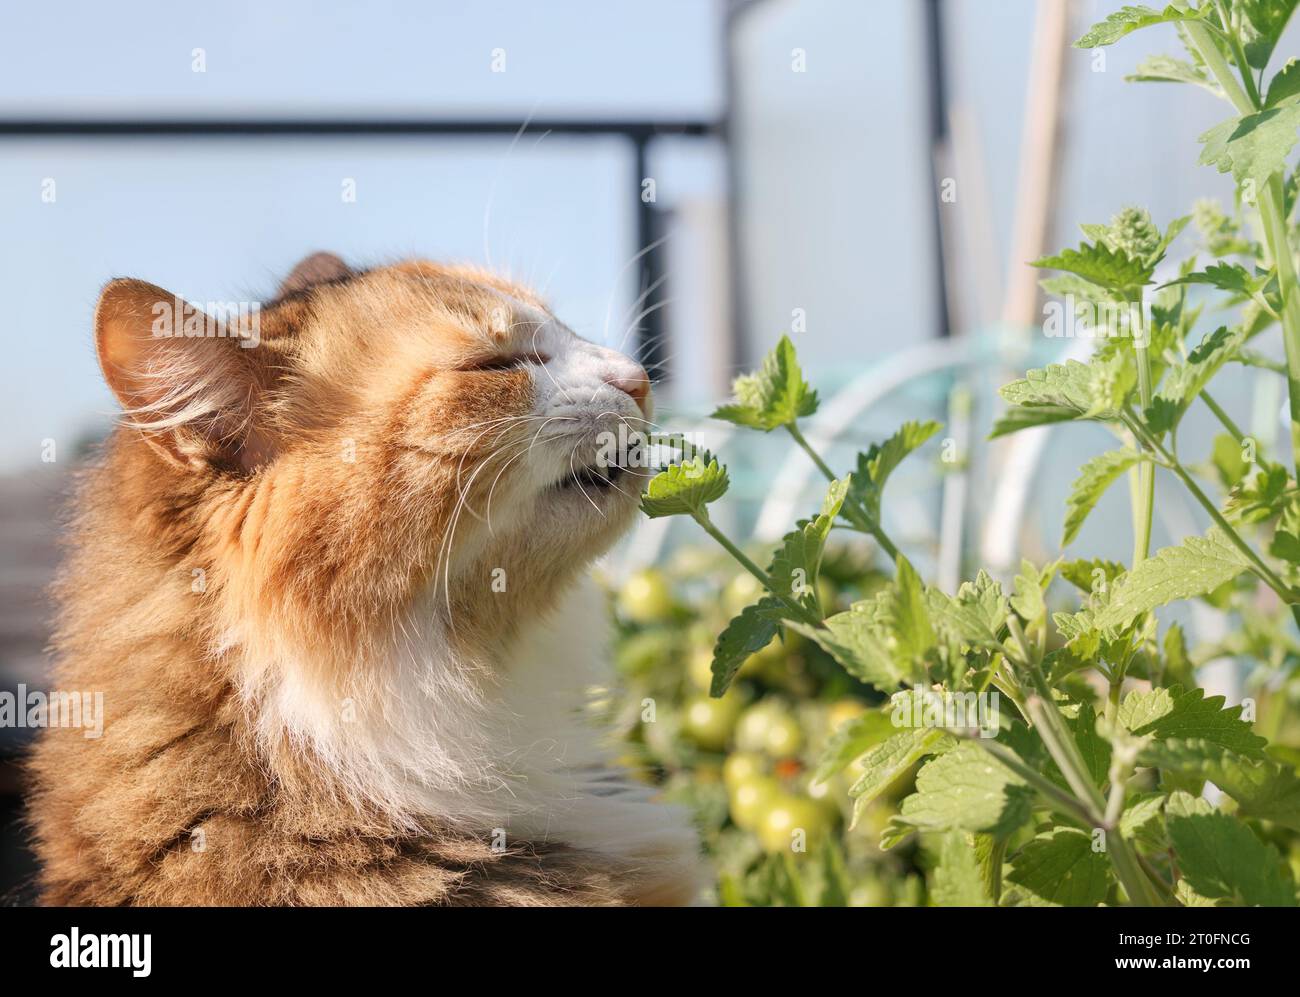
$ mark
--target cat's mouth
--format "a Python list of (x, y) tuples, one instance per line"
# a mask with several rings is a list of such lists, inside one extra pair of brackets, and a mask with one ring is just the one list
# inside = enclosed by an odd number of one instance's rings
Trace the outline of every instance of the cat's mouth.
[(629, 475), (629, 469), (619, 465), (583, 467), (572, 471), (553, 485), (556, 490), (564, 492), (570, 491), (574, 492), (609, 491), (618, 489), (618, 484)]

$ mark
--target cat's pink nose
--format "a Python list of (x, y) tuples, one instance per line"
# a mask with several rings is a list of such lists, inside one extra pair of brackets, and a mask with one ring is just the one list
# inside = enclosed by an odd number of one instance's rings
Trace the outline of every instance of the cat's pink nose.
[(617, 372), (612, 372), (604, 377), (607, 383), (630, 396), (644, 413), (650, 388), (650, 380), (644, 369), (638, 364), (623, 365)]

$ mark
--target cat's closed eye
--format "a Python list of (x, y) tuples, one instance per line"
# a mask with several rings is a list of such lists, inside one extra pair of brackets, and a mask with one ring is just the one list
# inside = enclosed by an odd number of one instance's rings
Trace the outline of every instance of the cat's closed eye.
[(481, 372), (510, 370), (529, 365), (541, 365), (549, 362), (550, 357), (544, 354), (533, 352), (529, 353), (500, 354), (469, 361), (458, 368), (463, 371), (470, 371)]

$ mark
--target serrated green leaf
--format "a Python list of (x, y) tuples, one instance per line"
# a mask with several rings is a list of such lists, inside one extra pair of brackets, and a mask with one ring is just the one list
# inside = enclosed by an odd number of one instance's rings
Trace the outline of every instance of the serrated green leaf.
[(737, 378), (732, 387), (736, 402), (719, 407), (712, 416), (735, 424), (768, 432), (781, 426), (795, 423), (798, 418), (814, 414), (818, 405), (817, 394), (803, 378), (797, 359), (795, 348), (788, 336), (783, 335), (775, 347), (767, 354), (758, 372)]
[(862, 812), (900, 777), (922, 758), (951, 742), (951, 736), (937, 728), (907, 728), (872, 748), (862, 757), (860, 765), (861, 775), (850, 789), (850, 794), (855, 800), (853, 821), (855, 825)]
[(1144, 455), (1130, 449), (1121, 449), (1104, 453), (1091, 459), (1083, 465), (1067, 500), (1067, 509), (1062, 546), (1066, 546), (1074, 540), (1088, 515), (1111, 484), (1130, 468), (1144, 459)]
[(966, 741), (930, 760), (918, 773), (915, 793), (905, 799), (891, 825), (925, 831), (947, 830), (954, 828), (1006, 837), (1028, 821), (1032, 810), (1033, 792), (1022, 780), (981, 748)]
[(777, 635), (781, 621), (788, 612), (782, 601), (768, 594), (732, 619), (717, 638), (714, 649), (710, 695), (718, 698), (726, 692), (739, 669), (750, 656), (768, 645)]
[(1231, 172), (1238, 183), (1253, 182), (1256, 191), (1261, 191), (1271, 175), (1284, 171), (1287, 157), (1297, 140), (1297, 129), (1300, 125), (1300, 103), (1292, 97), (1289, 103), (1239, 118), (1230, 119), (1206, 131), (1199, 139), (1204, 146), (1200, 158), (1201, 165), (1213, 165), (1222, 173)]
[(788, 628), (812, 640), (835, 659), (848, 673), (883, 692), (896, 690), (904, 677), (895, 661), (895, 657), (876, 633), (874, 619), (862, 610), (851, 610), (828, 617), (821, 627), (814, 627), (802, 622), (791, 621), (786, 624)]
[(1203, 739), (1171, 739), (1152, 743), (1143, 748), (1139, 763), (1179, 775), (1187, 780), (1211, 782), (1238, 803), (1238, 812), (1244, 816), (1268, 820), (1300, 831), (1300, 780), (1293, 769), (1268, 758), (1251, 758), (1218, 744)]
[(1269, 86), (1265, 103), (1266, 108), (1276, 107), (1290, 98), (1300, 94), (1300, 60), (1292, 58), (1286, 64), (1273, 78)]
[(1238, 0), (1237, 5), (1245, 14), (1253, 31), (1253, 36), (1248, 34), (1244, 46), (1248, 64), (1255, 69), (1264, 69), (1297, 4), (1297, 0)]
[(1006, 879), (1019, 888), (1008, 892), (1007, 899), (1010, 904), (1029, 906), (1095, 906), (1104, 900), (1110, 887), (1109, 861), (1105, 853), (1094, 851), (1091, 835), (1081, 829), (1061, 827), (1039, 835), (1027, 842), (1015, 855)]
[(1175, 82), (1188, 83), (1201, 86), (1217, 96), (1222, 95), (1222, 90), (1217, 84), (1200, 66), (1164, 55), (1154, 55), (1140, 62), (1134, 73), (1124, 77), (1129, 82)]
[(945, 835), (940, 849), (939, 862), (933, 873), (930, 895), (935, 905), (942, 907), (989, 907), (993, 905), (984, 887), (983, 874), (972, 835), (962, 831), (952, 830)]
[[(1121, 353), (1112, 358), (1087, 364), (1072, 360), (1027, 372), (1024, 378), (1011, 382), (1000, 389), (1001, 396), (1012, 405), (1033, 409), (1048, 408), (1046, 422), (1062, 421), (1061, 413), (1069, 411), (1068, 418), (1104, 420), (1118, 418), (1118, 406), (1113, 402), (1126, 396), (1133, 389), (1135, 370)], [(1000, 425), (995, 427), (994, 434), (999, 435), (1009, 430)], [(1025, 428), (1032, 421), (1014, 428)]]
[(1162, 288), (1185, 284), (1203, 284), (1213, 286), (1219, 289), (1245, 295), (1251, 295), (1267, 284), (1268, 276), (1258, 277), (1252, 274), (1239, 264), (1221, 261), (1208, 265), (1204, 270), (1190, 273), (1160, 286)]
[(1250, 828), (1234, 817), (1212, 810), (1209, 804), (1178, 791), (1171, 796), (1166, 806), (1166, 829), (1176, 852), (1180, 874), (1198, 894), (1209, 899), (1222, 899), (1245, 906), (1296, 907), (1295, 885), (1283, 874), (1281, 858), (1273, 847), (1261, 841)]
[(1041, 571), (1028, 560), (1022, 559), (1020, 571), (1014, 579), (1013, 594), (1010, 599), (1010, 605), (1029, 627), (1046, 620), (1045, 591), (1055, 574), (1058, 562), (1054, 562), (1044, 567)]
[(1204, 17), (1204, 12), (1188, 8), (1181, 8), (1170, 4), (1161, 10), (1139, 5), (1125, 6), (1110, 15), (1103, 21), (1096, 24), (1073, 44), (1078, 48), (1094, 48), (1110, 45), (1136, 30), (1162, 23), (1195, 20)]
[(910, 421), (905, 423), (891, 436), (881, 443), (871, 445), (868, 450), (858, 455), (857, 468), (852, 477), (850, 492), (852, 499), (862, 505), (874, 521), (880, 521), (884, 487), (889, 477), (905, 458), (932, 437), (941, 427), (940, 423), (932, 421), (918, 422)]
[(803, 522), (784, 537), (768, 568), (768, 574), (776, 591), (812, 609), (817, 609), (816, 583), (827, 538), (845, 500), (850, 484), (850, 478), (831, 482), (823, 502), (821, 512), (810, 520)]
[(882, 604), (884, 612), (880, 621), (892, 639), (895, 659), (904, 668), (924, 658), (936, 645), (936, 636), (929, 617), (924, 585), (908, 560), (900, 555), (897, 562), (895, 580), (888, 590), (889, 596)]
[(1118, 562), (1100, 559), (1076, 559), (1061, 563), (1058, 570), (1061, 577), (1084, 592), (1091, 593), (1105, 589), (1127, 569)]
[(1212, 527), (1204, 537), (1188, 537), (1178, 546), (1164, 548), (1137, 566), (1112, 586), (1109, 602), (1096, 616), (1095, 625), (1101, 629), (1124, 626), (1139, 614), (1174, 601), (1205, 594), (1248, 570), (1249, 562), (1217, 527)]
[(1150, 264), (1130, 258), (1123, 250), (1112, 248), (1102, 243), (1091, 243), (1083, 242), (1078, 249), (1066, 249), (1058, 254), (1033, 261), (1031, 265), (1039, 268), (1060, 270), (1075, 274), (1091, 283), (1114, 291), (1127, 292), (1136, 290), (1149, 283), (1154, 269)]
[(897, 729), (887, 714), (877, 710), (871, 710), (866, 713), (842, 723), (831, 735), (823, 749), (813, 776), (813, 782), (823, 782), (842, 770), (873, 747), (897, 733)]
[(1040, 405), (1032, 407), (1013, 407), (1006, 410), (995, 422), (989, 434), (989, 439), (994, 439), (1027, 429), (1074, 420), (1080, 418), (1080, 411), (1072, 407)]
[(708, 504), (725, 494), (729, 486), (727, 470), (710, 454), (702, 449), (696, 450), (653, 475), (641, 497), (641, 507), (648, 517), (655, 518), (674, 515), (699, 513)]
[(1161, 434), (1175, 428), (1190, 405), (1214, 376), (1233, 355), (1245, 338), (1241, 331), (1221, 327), (1203, 338), (1202, 342), (1189, 354), (1186, 360), (1172, 366), (1155, 399), (1156, 404), (1146, 412), (1148, 424), (1156, 433)]
[(1241, 719), (1242, 706), (1226, 707), (1224, 696), (1206, 696), (1204, 690), (1197, 688), (1184, 691), (1180, 685), (1143, 692), (1131, 691), (1121, 703), (1118, 713), (1119, 722), (1135, 736), (1151, 736), (1162, 739), (1201, 739), (1253, 758), (1263, 758), (1267, 739), (1256, 734), (1249, 723)]

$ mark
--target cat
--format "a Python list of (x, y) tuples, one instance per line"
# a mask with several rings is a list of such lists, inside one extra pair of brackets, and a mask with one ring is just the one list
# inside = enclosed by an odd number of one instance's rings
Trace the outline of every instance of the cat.
[(292, 271), (275, 299), (223, 321), (142, 280), (116, 279), (104, 288), (93, 320), (100, 367), (125, 416), (78, 485), (66, 567), (56, 588), (55, 687), (104, 692), (103, 737), (91, 740), (72, 728), (44, 730), (33, 754), (30, 817), (40, 865), (40, 901), (58, 905), (679, 905), (698, 902), (705, 868), (689, 818), (612, 763), (608, 736), (583, 713), (591, 687), (608, 685), (602, 642), (604, 605), (583, 569), (633, 524), (639, 489), (635, 468), (602, 465), (594, 456), (607, 434), (645, 427), (653, 412), (649, 380), (635, 360), (577, 337), (530, 290), (480, 269), (414, 260), (357, 271), (332, 254), (314, 254)]

